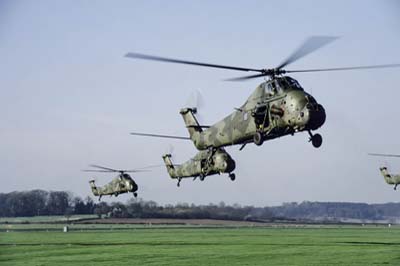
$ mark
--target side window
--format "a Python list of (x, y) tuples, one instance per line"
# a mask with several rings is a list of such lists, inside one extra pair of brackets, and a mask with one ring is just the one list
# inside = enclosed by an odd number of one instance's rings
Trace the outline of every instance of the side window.
[(246, 121), (248, 118), (248, 112), (246, 112), (248, 111), (244, 112), (243, 116), (243, 120)]

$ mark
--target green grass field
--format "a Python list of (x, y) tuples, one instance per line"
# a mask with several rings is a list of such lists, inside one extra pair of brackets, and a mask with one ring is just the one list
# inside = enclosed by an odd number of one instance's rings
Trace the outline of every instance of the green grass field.
[(236, 265), (400, 265), (400, 228), (374, 227), (331, 227), (275, 228), (271, 227), (253, 228), (248, 227), (240, 228), (163, 227), (159, 228), (151, 228), (144, 226), (118, 227), (118, 230), (112, 230), (109, 225), (105, 227), (98, 226), (89, 230), (76, 228), (68, 233), (64, 233), (60, 231), (35, 231), (13, 230), (9, 232), (0, 232), (0, 265), (108, 265), (227, 265), (231, 266)]

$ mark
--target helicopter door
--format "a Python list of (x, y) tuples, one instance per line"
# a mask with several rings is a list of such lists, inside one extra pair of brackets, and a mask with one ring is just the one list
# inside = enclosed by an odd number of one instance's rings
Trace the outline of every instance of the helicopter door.
[(256, 124), (258, 128), (262, 128), (267, 127), (269, 126), (268, 109), (268, 104), (260, 104), (262, 105), (257, 105), (252, 113), (252, 115), (254, 118), (255, 124)]
[(201, 174), (205, 176), (207, 175), (210, 169), (209, 168), (209, 164), (207, 159), (202, 159), (201, 162)]

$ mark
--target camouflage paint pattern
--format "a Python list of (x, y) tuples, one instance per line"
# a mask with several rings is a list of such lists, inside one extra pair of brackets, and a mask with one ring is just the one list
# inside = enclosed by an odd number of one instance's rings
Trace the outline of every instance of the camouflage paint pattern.
[(258, 131), (262, 134), (264, 139), (271, 139), (294, 133), (303, 131), (316, 130), (324, 124), (326, 116), (324, 108), (316, 102), (314, 98), (303, 90), (300, 86), (297, 81), (287, 76), (276, 77), (259, 85), (243, 105), (234, 112), (205, 130), (199, 124), (194, 115), (196, 112), (196, 108), (183, 108), (180, 112), (188, 129), (190, 137), (195, 146), (198, 150), (205, 150), (211, 147), (216, 148), (237, 144), (242, 144), (252, 142), (254, 136)]
[(137, 185), (129, 175), (125, 173), (126, 174), (120, 174), (107, 184), (101, 187), (96, 186), (94, 180), (91, 180), (89, 183), (94, 196), (114, 195), (117, 196), (120, 194), (130, 192), (134, 193), (138, 190), (138, 186)]
[(395, 190), (400, 183), (400, 175), (392, 175), (388, 173), (387, 167), (381, 167), (380, 170), (381, 173), (384, 178), (384, 179), (386, 183), (391, 185), (395, 185), (394, 189), (395, 187)]
[(212, 149), (200, 151), (191, 159), (182, 164), (178, 165), (172, 163), (171, 157), (170, 153), (163, 156), (164, 161), (169, 174), (171, 178), (176, 179), (186, 178), (191, 177), (196, 177), (200, 176), (202, 179), (206, 176), (217, 174), (226, 173), (230, 173), (234, 171), (235, 167), (235, 162), (231, 157), (222, 147), (213, 151)]

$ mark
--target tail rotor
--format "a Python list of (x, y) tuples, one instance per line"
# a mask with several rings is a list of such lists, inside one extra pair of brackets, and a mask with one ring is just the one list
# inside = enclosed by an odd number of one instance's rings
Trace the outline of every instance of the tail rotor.
[(200, 89), (195, 89), (191, 91), (186, 101), (186, 103), (185, 107), (194, 108), (197, 110), (196, 117), (200, 124), (203, 124), (204, 120), (202, 114), (201, 116), (201, 112), (204, 108), (205, 104), (205, 102), (203, 94)]

